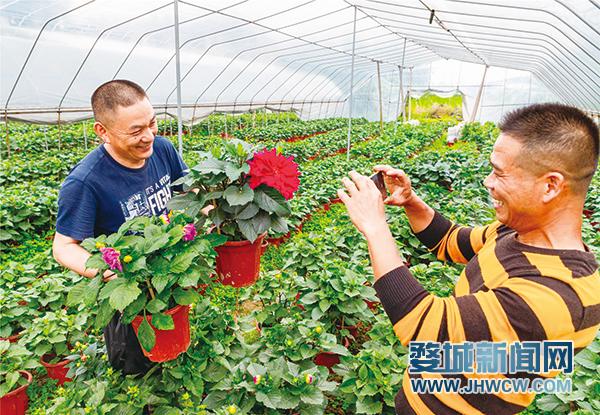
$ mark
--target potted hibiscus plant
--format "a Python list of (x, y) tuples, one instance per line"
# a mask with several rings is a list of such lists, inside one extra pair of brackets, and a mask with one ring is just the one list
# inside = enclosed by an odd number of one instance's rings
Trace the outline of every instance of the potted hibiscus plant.
[[(199, 298), (197, 290), (198, 285), (209, 282), (214, 268), (215, 246), (225, 242), (225, 237), (216, 234), (198, 235), (196, 227), (189, 216), (180, 213), (156, 217), (137, 217), (124, 223), (117, 232), (109, 236), (101, 236), (84, 240), (81, 245), (93, 255), (86, 262), (86, 267), (100, 270), (97, 277), (74, 286), (68, 297), (70, 304), (82, 302), (88, 307), (97, 304), (96, 327), (105, 327), (116, 312), (122, 313), (120, 322), (133, 325), (145, 355), (151, 360), (157, 362), (171, 360), (187, 350), (190, 343), (189, 306)], [(101, 275), (110, 268), (118, 277), (103, 284)]]
[(285, 217), (290, 215), (289, 201), (300, 185), (298, 165), (293, 161), (293, 156), (285, 157), (275, 149), (269, 150), (260, 149), (244, 141), (234, 139), (224, 141), (207, 152), (200, 153), (200, 163), (190, 169), (189, 173), (175, 182), (174, 185), (183, 185), (183, 189), (189, 192), (174, 197), (169, 203), (170, 209), (180, 209), (200, 221), (202, 217), (200, 211), (208, 206), (212, 207), (208, 214), (208, 220), (212, 227), (214, 233), (227, 236), (228, 240), (224, 246), (217, 247), (217, 274), (223, 283), (239, 287), (253, 284), (258, 277), (264, 237), (269, 230), (283, 234), (288, 233), (288, 227)]

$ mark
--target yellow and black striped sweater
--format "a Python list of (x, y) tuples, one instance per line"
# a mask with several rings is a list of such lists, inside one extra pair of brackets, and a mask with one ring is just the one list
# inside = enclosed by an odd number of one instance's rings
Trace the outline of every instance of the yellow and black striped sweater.
[[(431, 341), (460, 343), (466, 341), (487, 341), (500, 342), (558, 340), (573, 340), (576, 353), (592, 342), (600, 326), (600, 277), (596, 260), (592, 252), (547, 249), (526, 245), (517, 240), (515, 231), (498, 222), (486, 226), (473, 228), (457, 226), (436, 212), (431, 224), (416, 236), (441, 259), (467, 264), (456, 284), (453, 297), (441, 298), (429, 294), (403, 265), (385, 275), (375, 283), (375, 288), (401, 342), (406, 345), (411, 341)], [(423, 374), (409, 374), (407, 370), (404, 376), (403, 386), (396, 398), (396, 410), (398, 414), (489, 414), (500, 415), (517, 413), (525, 409), (534, 399), (534, 394), (416, 394), (411, 391), (409, 377), (421, 376), (427, 378), (457, 377), (457, 375)], [(460, 374), (461, 386), (465, 386), (468, 378), (536, 377), (541, 375), (519, 373), (502, 375)]]

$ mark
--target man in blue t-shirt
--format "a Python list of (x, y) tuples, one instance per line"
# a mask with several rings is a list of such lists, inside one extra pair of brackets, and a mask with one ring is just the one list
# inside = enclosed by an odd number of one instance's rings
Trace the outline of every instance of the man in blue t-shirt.
[[(183, 175), (187, 167), (173, 146), (167, 139), (157, 136), (156, 114), (145, 92), (139, 85), (127, 80), (115, 80), (106, 83), (97, 88), (91, 99), (95, 118), (94, 131), (105, 142), (90, 153), (74, 167), (61, 186), (58, 203), (58, 214), (53, 249), (54, 258), (62, 265), (86, 277), (94, 277), (98, 271), (94, 269), (86, 269), (85, 264), (90, 255), (79, 243), (85, 238), (114, 233), (127, 220), (140, 215), (152, 216), (167, 213), (167, 203), (172, 194), (171, 183)], [(120, 313), (116, 313), (104, 332), (110, 364), (117, 369), (122, 369), (125, 374), (143, 374), (151, 367), (151, 363), (143, 354), (132, 327), (120, 323)], [(104, 281), (117, 277), (109, 271), (104, 274)]]

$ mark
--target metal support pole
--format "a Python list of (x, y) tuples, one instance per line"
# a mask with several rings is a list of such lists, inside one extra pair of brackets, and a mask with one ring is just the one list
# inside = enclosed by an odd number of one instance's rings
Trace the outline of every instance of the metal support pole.
[(406, 46), (407, 40), (405, 37), (404, 42), (402, 56), (402, 65), (398, 66), (399, 72), (399, 90), (397, 108), (396, 113), (396, 117), (394, 127), (394, 136), (397, 132), (397, 128), (399, 115), (399, 108), (402, 103), (402, 109), (403, 123), (405, 120), (405, 107), (404, 102), (403, 79), (403, 74)]
[(58, 116), (57, 120), (58, 124), (58, 149), (61, 150), (62, 146), (61, 142), (62, 138), (61, 123), (60, 114), (61, 116), (60, 109), (58, 112)]
[(413, 68), (412, 66), (409, 70), (409, 76), (408, 95), (407, 99), (408, 101), (408, 119), (410, 122), (411, 118), (412, 112), (411, 106), (412, 108), (412, 96), (411, 92), (412, 86), (412, 72)]
[(174, 19), (175, 41), (176, 63), (176, 76), (177, 98), (177, 117), (178, 139), (178, 148), (180, 156), (183, 157), (182, 130), (182, 120), (181, 97), (181, 79), (180, 56), (179, 28), (178, 7), (178, 0), (174, 0)]
[(10, 158), (10, 143), (9, 128), (9, 124), (8, 120), (7, 113), (5, 113), (5, 120), (6, 138), (5, 136), (7, 154), (7, 158)]
[(489, 66), (486, 65), (484, 71), (481, 82), (472, 111), (471, 112), (471, 116), (469, 122), (474, 122), (479, 106), (481, 99), (483, 89), (486, 75)]
[(382, 94), (381, 81), (380, 62), (376, 61), (377, 74), (378, 88), (379, 108), (380, 128), (380, 135), (383, 135), (383, 107)]
[(352, 121), (353, 97), (354, 76), (355, 58), (356, 34), (357, 11), (357, 7), (354, 5), (354, 17), (353, 30), (352, 53), (351, 73), (350, 88), (350, 96), (348, 124), (347, 143), (347, 150), (346, 154), (347, 156), (347, 160), (349, 160), (350, 154), (351, 139)]
[(86, 122), (84, 121), (83, 120), (82, 124), (84, 140), (84, 147), (86, 151), (88, 148), (88, 139), (86, 126)]

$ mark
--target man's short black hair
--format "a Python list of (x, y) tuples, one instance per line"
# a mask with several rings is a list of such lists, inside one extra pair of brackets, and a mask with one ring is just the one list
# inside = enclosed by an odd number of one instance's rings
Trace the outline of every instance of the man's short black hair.
[(550, 171), (558, 171), (565, 175), (574, 192), (579, 194), (586, 193), (592, 178), (597, 168), (600, 149), (599, 136), (599, 131), (593, 120), (578, 108), (558, 103), (541, 103), (520, 108), (506, 114), (498, 125), (501, 132), (520, 142), (524, 146), (520, 156), (520, 166), (537, 174), (543, 174)]
[(132, 105), (148, 97), (143, 88), (137, 84), (128, 80), (113, 80), (103, 84), (96, 89), (92, 95), (91, 99), (91, 103), (95, 119), (103, 124), (108, 121), (107, 114), (116, 110), (118, 106), (127, 107)]

